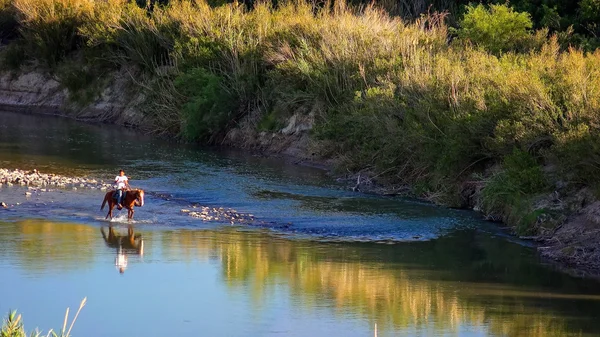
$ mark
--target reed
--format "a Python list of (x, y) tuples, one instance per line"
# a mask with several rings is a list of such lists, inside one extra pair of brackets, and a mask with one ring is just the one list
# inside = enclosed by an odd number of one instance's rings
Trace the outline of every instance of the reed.
[(38, 329), (30, 334), (26, 334), (23, 323), (22, 316), (14, 311), (9, 312), (8, 316), (4, 321), (1, 329), (0, 330), (0, 337), (28, 337), (32, 336), (39, 337), (70, 337), (72, 329), (78, 317), (81, 310), (85, 305), (88, 298), (84, 298), (81, 302), (78, 309), (67, 330), (69, 318), (69, 308), (67, 308), (62, 328), (59, 333), (56, 332), (51, 329), (46, 334), (42, 334)]

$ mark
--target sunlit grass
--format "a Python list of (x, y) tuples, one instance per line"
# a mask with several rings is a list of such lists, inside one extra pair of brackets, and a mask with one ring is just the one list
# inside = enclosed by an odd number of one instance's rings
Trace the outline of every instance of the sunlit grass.
[(0, 330), (0, 337), (66, 337), (70, 337), (72, 329), (78, 317), (81, 310), (85, 305), (88, 298), (84, 298), (81, 302), (69, 326), (69, 308), (67, 308), (63, 324), (60, 332), (56, 332), (51, 329), (45, 334), (37, 330), (29, 334), (26, 333), (21, 315), (14, 311), (9, 312), (8, 316), (4, 321), (1, 329)]

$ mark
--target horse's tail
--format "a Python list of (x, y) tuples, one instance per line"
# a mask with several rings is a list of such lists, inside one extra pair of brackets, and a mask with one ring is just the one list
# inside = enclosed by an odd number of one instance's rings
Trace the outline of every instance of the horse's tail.
[(107, 198), (106, 195), (102, 203), (100, 210), (104, 210), (103, 209), (107, 201)]

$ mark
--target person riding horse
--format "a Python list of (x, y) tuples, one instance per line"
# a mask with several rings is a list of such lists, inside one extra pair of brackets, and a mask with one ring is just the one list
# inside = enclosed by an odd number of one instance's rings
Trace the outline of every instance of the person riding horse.
[(128, 177), (125, 175), (124, 170), (120, 170), (119, 175), (115, 177), (116, 190), (106, 192), (100, 208), (102, 210), (108, 202), (109, 209), (106, 218), (112, 218), (112, 211), (115, 206), (120, 210), (125, 208), (129, 211), (127, 217), (130, 221), (133, 217), (135, 206), (141, 207), (144, 206), (144, 189), (131, 189), (131, 188), (128, 182)]
[(119, 175), (115, 177), (115, 183), (117, 184), (116, 188), (117, 188), (116, 194), (117, 192), (117, 209), (120, 210), (123, 208), (122, 204), (123, 194), (123, 190), (127, 188), (127, 189), (131, 189), (128, 183), (128, 178), (129, 177), (125, 176), (124, 170), (121, 169), (119, 172)]

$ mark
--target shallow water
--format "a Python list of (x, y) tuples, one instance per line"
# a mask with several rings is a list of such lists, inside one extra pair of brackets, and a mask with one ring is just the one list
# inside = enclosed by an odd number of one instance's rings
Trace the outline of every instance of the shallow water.
[[(26, 197), (24, 187), (0, 187), (0, 200), (12, 205), (8, 210), (0, 209), (0, 313), (16, 308), (23, 314), (27, 330), (60, 328), (66, 307), (73, 313), (84, 296), (88, 301), (72, 331), (78, 336), (162, 336), (179, 335), (236, 336), (323, 336), (486, 335), (503, 336), (600, 335), (600, 286), (596, 281), (573, 278), (539, 262), (528, 244), (508, 238), (493, 225), (479, 220), (475, 213), (438, 208), (418, 201), (362, 195), (344, 190), (322, 171), (277, 160), (169, 143), (110, 126), (83, 124), (57, 118), (0, 113), (0, 168), (37, 169), (46, 173), (87, 176), (110, 181), (119, 168), (124, 168), (133, 186), (146, 189), (146, 206), (137, 208), (131, 230), (139, 236), (132, 245), (127, 242), (127, 222), (122, 211), (112, 222), (104, 220), (105, 212), (99, 210), (103, 192), (98, 190), (74, 190), (34, 191)], [(205, 208), (232, 210), (248, 221), (203, 221), (180, 211)], [(115, 265), (119, 247), (116, 241), (102, 236), (112, 224), (128, 262), (122, 275)]]

